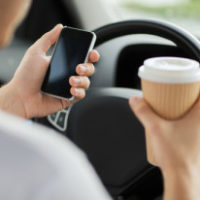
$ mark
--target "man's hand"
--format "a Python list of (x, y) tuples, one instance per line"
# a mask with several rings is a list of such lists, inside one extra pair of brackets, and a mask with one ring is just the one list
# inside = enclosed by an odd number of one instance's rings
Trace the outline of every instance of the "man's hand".
[(136, 97), (132, 97), (129, 102), (130, 105), (133, 111), (143, 125), (150, 141), (151, 148), (148, 149), (152, 152), (146, 152), (151, 155), (152, 160), (149, 160), (149, 162), (161, 168), (164, 177), (165, 189), (165, 200), (175, 200), (179, 199), (184, 200), (193, 200), (199, 199), (200, 193), (200, 133), (200, 100), (197, 102), (189, 113), (180, 119), (173, 121), (164, 120), (153, 112), (151, 108), (147, 104), (144, 99)]
[(99, 54), (95, 51), (91, 51), (89, 58), (89, 63), (81, 64), (76, 67), (77, 76), (70, 77), (71, 93), (74, 97), (75, 95), (75, 100), (71, 102), (70, 101), (58, 99), (44, 94), (41, 91), (41, 87), (50, 62), (51, 57), (46, 55), (47, 52), (52, 45), (57, 41), (63, 26), (59, 24), (53, 29), (45, 34), (28, 49), (23, 59), (12, 80), (6, 85), (0, 89), (0, 107), (1, 109), (24, 118), (41, 117), (56, 112), (65, 108), (69, 106), (79, 100), (85, 97), (85, 90), (89, 87), (90, 83), (88, 76), (93, 75), (95, 69), (92, 62), (97, 62), (99, 58)]

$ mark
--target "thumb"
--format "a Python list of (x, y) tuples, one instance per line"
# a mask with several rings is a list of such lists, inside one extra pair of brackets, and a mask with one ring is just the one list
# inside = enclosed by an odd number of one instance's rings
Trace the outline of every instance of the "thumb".
[(143, 98), (138, 97), (134, 96), (129, 99), (129, 104), (132, 110), (135, 114), (137, 117), (141, 122), (145, 128), (146, 128), (158, 123), (162, 120), (159, 116), (156, 115), (145, 101)]
[(57, 24), (59, 25), (56, 25), (53, 29), (46, 33), (39, 39), (38, 39), (32, 47), (34, 50), (39, 51), (43, 51), (41, 52), (46, 53), (53, 44), (57, 41), (60, 34), (63, 28), (63, 25), (61, 24)]
[(199, 121), (200, 109), (200, 96), (196, 101), (191, 107), (185, 117), (186, 118), (190, 118), (194, 120), (194, 119), (198, 119)]

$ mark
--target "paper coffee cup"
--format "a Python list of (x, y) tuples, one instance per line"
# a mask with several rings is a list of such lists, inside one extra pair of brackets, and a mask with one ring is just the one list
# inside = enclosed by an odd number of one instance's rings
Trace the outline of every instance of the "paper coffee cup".
[[(181, 117), (188, 112), (197, 100), (199, 96), (200, 90), (200, 72), (199, 63), (193, 60), (189, 59), (173, 57), (158, 57), (156, 58), (152, 58), (145, 61), (143, 66), (140, 67), (138, 74), (141, 79), (143, 94), (145, 100), (157, 114), (166, 119), (170, 120), (177, 119)], [(147, 156), (148, 160), (151, 164), (156, 165), (152, 150), (152, 139), (150, 134), (146, 133), (146, 142)]]
[(199, 97), (200, 87), (200, 70), (198, 62), (190, 59), (174, 57), (159, 57), (155, 58), (152, 58), (145, 61), (143, 66), (139, 67), (139, 72), (138, 74), (141, 79), (143, 94), (146, 101), (157, 114), (166, 119), (170, 120), (177, 119), (181, 117), (189, 111)]

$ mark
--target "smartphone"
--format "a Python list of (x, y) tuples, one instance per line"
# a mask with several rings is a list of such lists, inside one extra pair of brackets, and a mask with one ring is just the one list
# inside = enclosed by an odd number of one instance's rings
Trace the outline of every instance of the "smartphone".
[(95, 33), (83, 30), (70, 27), (63, 27), (58, 40), (55, 46), (49, 67), (44, 79), (41, 90), (48, 95), (63, 99), (72, 100), (74, 99), (70, 92), (71, 87), (69, 83), (69, 78), (74, 75), (76, 75), (76, 66), (79, 64), (88, 62), (88, 57), (90, 52), (93, 48), (96, 40), (96, 36)]

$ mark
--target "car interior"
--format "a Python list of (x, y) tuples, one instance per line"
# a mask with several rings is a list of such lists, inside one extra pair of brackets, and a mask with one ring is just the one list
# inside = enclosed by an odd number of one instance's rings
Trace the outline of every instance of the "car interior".
[(200, 61), (200, 45), (199, 41), (195, 36), (176, 25), (157, 19), (139, 19), (117, 20), (116, 16), (109, 20), (105, 13), (104, 20), (99, 16), (104, 14), (96, 13), (98, 21), (87, 24), (88, 15), (83, 17), (84, 13), (80, 9), (90, 5), (89, 9), (92, 10), (95, 2), (97, 5), (101, 0), (90, 1), (68, 0), (34, 0), (30, 12), (18, 29), (14, 39), (10, 46), (0, 52), (0, 58), (2, 67), (0, 69), (0, 83), (4, 84), (11, 79), (26, 49), (38, 38), (58, 23), (74, 27), (92, 30), (97, 34), (97, 40), (95, 48), (99, 51), (101, 58), (99, 62), (95, 64), (96, 70), (94, 76), (91, 77), (91, 86), (85, 98), (71, 107), (43, 118), (31, 119), (36, 123), (44, 125), (56, 130), (70, 139), (86, 153), (90, 162), (91, 162), (106, 188), (113, 198), (117, 200), (158, 200), (162, 199), (163, 189), (162, 176), (159, 169), (149, 164), (146, 159), (145, 136), (143, 127), (131, 111), (128, 104), (128, 99), (132, 96), (142, 96), (140, 80), (137, 75), (138, 69), (143, 63), (145, 59), (160, 56), (172, 56), (190, 58)]

